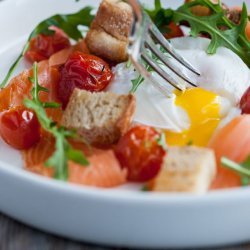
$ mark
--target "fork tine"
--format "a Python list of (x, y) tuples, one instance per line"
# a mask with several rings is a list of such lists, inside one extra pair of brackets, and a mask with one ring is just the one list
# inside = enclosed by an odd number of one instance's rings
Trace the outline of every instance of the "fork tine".
[(153, 85), (156, 88), (164, 95), (168, 98), (172, 96), (172, 92), (165, 86), (160, 84), (158, 80), (150, 73), (148, 71), (145, 66), (141, 63), (139, 63), (136, 59), (132, 57), (131, 60), (133, 64), (138, 71), (139, 72), (145, 77), (150, 80), (150, 81)]
[(178, 68), (173, 66), (173, 65), (164, 53), (162, 53), (160, 49), (154, 44), (152, 39), (148, 36), (148, 39), (145, 40), (145, 44), (151, 51), (153, 53), (158, 57), (161, 62), (162, 62), (177, 75), (185, 81), (191, 85), (195, 87), (197, 87), (197, 85), (191, 81), (188, 77), (183, 74)]
[(158, 29), (152, 22), (150, 19), (151, 26), (150, 24), (149, 29), (149, 30), (152, 36), (162, 45), (164, 49), (166, 49), (168, 53), (184, 66), (190, 70), (190, 71), (199, 76), (201, 75), (189, 62), (177, 53), (173, 47), (170, 43), (170, 42), (165, 39), (165, 38)]
[(156, 64), (152, 61), (152, 59), (148, 56), (146, 52), (144, 51), (141, 56), (144, 61), (149, 64), (150, 68), (151, 66), (155, 72), (156, 72), (164, 79), (175, 88), (181, 91), (183, 91), (186, 89), (182, 87), (169, 75)]
[[(190, 84), (195, 87), (197, 86), (185, 75), (180, 71), (180, 67), (176, 68), (172, 61), (168, 60), (166, 56), (162, 52), (155, 43), (154, 40), (155, 38), (156, 43), (161, 45), (173, 58), (196, 75), (200, 75), (200, 73), (188, 62), (178, 54), (170, 43), (164, 37), (158, 29), (153, 23), (148, 15), (142, 9), (140, 3), (136, 0), (127, 0), (128, 2), (132, 2), (132, 6), (134, 10), (135, 19), (134, 19), (135, 23), (130, 33), (130, 41), (128, 49), (128, 53), (131, 60), (133, 64), (140, 74), (144, 77), (149, 79), (153, 85), (155, 87), (163, 94), (168, 97), (173, 94), (171, 89), (169, 89), (169, 84), (180, 91), (184, 91), (186, 88), (186, 84), (182, 84), (177, 82), (178, 81), (162, 69), (151, 57), (152, 56), (148, 54), (148, 50), (170, 69), (172, 71), (186, 82)], [(165, 80), (168, 84), (163, 81), (159, 81), (152, 73), (150, 73), (144, 63), (141, 62), (142, 60), (146, 62), (155, 72)], [(152, 43), (148, 42), (148, 37)]]

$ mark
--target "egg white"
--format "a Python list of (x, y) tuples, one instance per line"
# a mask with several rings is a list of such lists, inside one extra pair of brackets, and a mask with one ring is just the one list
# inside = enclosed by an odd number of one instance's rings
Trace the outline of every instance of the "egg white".
[[(220, 126), (224, 125), (236, 116), (240, 114), (240, 110), (237, 106), (242, 96), (250, 84), (250, 71), (243, 61), (234, 53), (230, 50), (226, 48), (219, 48), (216, 54), (209, 56), (206, 52), (209, 42), (207, 38), (197, 38), (185, 37), (171, 40), (172, 44), (178, 52), (197, 68), (201, 74), (200, 78), (182, 67), (182, 71), (202, 88), (215, 92), (219, 97), (221, 105), (220, 114), (222, 118)], [(169, 130), (175, 132), (180, 132), (189, 128), (190, 124), (189, 118), (185, 110), (175, 105), (175, 95), (169, 98), (167, 98), (160, 92), (148, 81), (144, 81), (135, 93), (137, 101), (136, 111), (134, 121), (146, 125)], [(107, 91), (122, 94), (128, 93), (132, 87), (131, 80), (135, 79), (138, 75), (132, 67), (127, 68), (125, 62), (116, 66), (113, 70), (114, 74), (114, 78)], [(179, 83), (184, 83), (165, 67), (163, 67), (172, 77), (176, 78)], [(153, 73), (161, 83), (165, 80)], [(170, 58), (174, 64), (175, 60)]]
[(186, 37), (182, 38), (172, 39), (171, 42), (177, 51), (179, 53), (197, 68), (201, 74), (199, 78), (185, 69), (186, 76), (187, 75), (196, 82), (197, 82), (199, 86), (205, 89), (210, 90), (216, 93), (221, 96), (231, 100), (234, 105), (238, 104), (242, 96), (250, 84), (250, 70), (240, 57), (230, 50), (224, 47), (220, 47), (214, 55), (209, 55), (205, 52), (211, 40), (204, 38), (197, 38)]

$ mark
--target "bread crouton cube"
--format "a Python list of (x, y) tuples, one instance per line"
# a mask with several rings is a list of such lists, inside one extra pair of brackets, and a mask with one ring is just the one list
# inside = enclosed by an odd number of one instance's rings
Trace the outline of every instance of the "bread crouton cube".
[(152, 187), (153, 191), (166, 192), (184, 192), (200, 194), (207, 192), (216, 173), (216, 161), (215, 156), (213, 151), (209, 149), (192, 146), (187, 146), (185, 147), (170, 147), (168, 152), (164, 160), (162, 168), (160, 172), (153, 182)]
[(103, 58), (113, 62), (122, 62), (127, 60), (128, 59), (127, 50), (127, 46), (128, 46), (127, 42), (118, 40), (104, 31), (100, 28), (98, 29), (91, 29), (88, 33), (86, 40), (87, 45), (88, 43), (88, 48), (90, 49), (92, 53)]
[(83, 90), (75, 89), (66, 108), (62, 118), (62, 125), (68, 128), (76, 129), (79, 135), (82, 136), (85, 141), (92, 145), (100, 147), (107, 146), (117, 143), (121, 136), (125, 134), (129, 130), (135, 110), (136, 102), (134, 95), (130, 94), (126, 95), (119, 95), (109, 92), (99, 92), (93, 93)]
[(133, 20), (133, 11), (130, 5), (120, 0), (103, 0), (99, 8), (95, 18), (92, 23), (89, 31), (86, 37), (86, 42), (90, 52), (105, 59), (115, 62), (119, 63), (127, 60), (128, 58), (127, 52), (128, 40)]
[(129, 36), (132, 23), (133, 19), (133, 11), (131, 6), (125, 2), (120, 0), (103, 0), (99, 8), (95, 18), (93, 22), (92, 21), (91, 29), (95, 29), (100, 27), (104, 30), (109, 34), (115, 38), (122, 41), (127, 41), (127, 40)]

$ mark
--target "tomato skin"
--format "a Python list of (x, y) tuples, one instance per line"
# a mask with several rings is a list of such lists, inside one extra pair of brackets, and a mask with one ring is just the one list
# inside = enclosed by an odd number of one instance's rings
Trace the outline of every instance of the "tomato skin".
[(168, 39), (180, 37), (183, 37), (184, 35), (184, 34), (179, 25), (177, 25), (173, 22), (172, 22), (167, 26), (169, 30), (169, 31), (164, 34), (165, 38)]
[(250, 114), (250, 87), (249, 87), (242, 97), (240, 103), (240, 107), (242, 111), (242, 114)]
[(28, 149), (40, 140), (40, 125), (36, 116), (33, 112), (22, 107), (16, 107), (5, 111), (0, 114), (0, 134), (3, 140), (8, 144), (14, 148), (19, 150)]
[(159, 139), (160, 135), (155, 129), (150, 127), (144, 126), (138, 126), (131, 129), (128, 133), (123, 136), (115, 148), (115, 153), (122, 167), (128, 170), (128, 181), (143, 182), (148, 181), (155, 177), (158, 173), (161, 167), (166, 151), (157, 143), (157, 139)]
[(61, 73), (61, 77), (58, 88), (58, 98), (62, 103), (64, 108), (66, 107), (69, 100), (70, 96), (75, 88), (83, 89), (88, 91), (97, 92), (101, 91), (106, 88), (112, 79), (113, 75), (108, 64), (100, 58), (92, 55), (82, 53), (77, 51), (70, 56), (62, 69)]
[(63, 31), (58, 28), (54, 27), (50, 27), (52, 28), (50, 29), (54, 31), (54, 34), (50, 35), (48, 35), (40, 34), (35, 37), (31, 39), (29, 48), (25, 55), (25, 58), (31, 62), (35, 62), (35, 61), (39, 62), (46, 59), (50, 58), (50, 56), (59, 51), (68, 47), (70, 47), (70, 43), (69, 38), (65, 35)]

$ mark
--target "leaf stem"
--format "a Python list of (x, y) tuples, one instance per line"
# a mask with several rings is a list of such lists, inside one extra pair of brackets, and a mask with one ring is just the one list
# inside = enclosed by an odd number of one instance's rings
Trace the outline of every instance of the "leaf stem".
[(34, 29), (29, 36), (27, 41), (21, 53), (20, 54), (11, 66), (7, 74), (4, 79), (0, 84), (0, 88), (4, 88), (7, 84), (11, 76), (13, 75), (14, 71), (27, 51), (29, 47), (31, 39), (36, 36), (40, 34), (50, 35), (55, 33), (51, 30), (51, 26), (55, 26), (61, 29), (71, 38), (76, 41), (77, 41), (83, 37), (79, 29), (79, 26), (85, 26), (89, 27), (95, 16), (91, 14), (92, 7), (88, 6), (75, 13), (64, 15), (57, 14), (46, 19), (39, 23)]
[(24, 47), (21, 53), (17, 58), (15, 61), (11, 66), (7, 74), (2, 82), (1, 81), (0, 88), (4, 88), (7, 84), (10, 78), (20, 62), (27, 50), (28, 50), (29, 46), (29, 42), (27, 42)]
[(39, 121), (42, 128), (46, 131), (50, 133), (55, 139), (55, 151), (49, 159), (45, 162), (45, 166), (49, 167), (55, 170), (54, 178), (62, 180), (67, 180), (68, 176), (68, 160), (71, 160), (75, 162), (84, 166), (87, 166), (89, 163), (82, 151), (77, 150), (73, 149), (71, 145), (68, 141), (68, 138), (77, 138), (75, 131), (69, 130), (63, 127), (58, 126), (53, 120), (48, 117), (44, 106), (55, 107), (59, 106), (55, 103), (42, 103), (39, 98), (39, 91), (45, 91), (46, 89), (39, 85), (38, 78), (38, 67), (37, 63), (34, 63), (33, 70), (33, 78), (30, 79), (34, 85), (32, 91), (32, 99), (25, 99), (24, 103), (27, 108), (32, 109), (35, 113)]
[[(235, 27), (234, 26), (232, 22), (225, 16), (223, 16), (222, 19), (227, 26), (231, 29)], [(247, 38), (241, 34), (239, 36), (240, 40), (245, 44), (243, 45), (246, 45), (249, 50), (250, 48), (250, 44)], [(217, 5), (209, 1), (209, 4), (207, 1), (206, 3), (210, 9), (212, 9), (215, 13), (219, 13), (217, 9), (214, 7)], [(246, 11), (246, 5), (244, 2), (243, 5), (242, 11)], [(220, 0), (218, 4), (219, 6), (220, 4), (221, 8), (222, 8), (221, 0)]]
[(248, 177), (250, 177), (250, 170), (247, 169), (243, 167), (239, 164), (238, 164), (233, 161), (232, 161), (225, 157), (222, 157), (221, 160), (222, 165), (223, 165), (228, 168), (237, 172)]
[(38, 82), (38, 74), (37, 76), (38, 72), (37, 63), (36, 61), (33, 66), (33, 79), (34, 83), (33, 81), (34, 87), (34, 96), (35, 100), (39, 100), (38, 93), (39, 93)]

